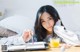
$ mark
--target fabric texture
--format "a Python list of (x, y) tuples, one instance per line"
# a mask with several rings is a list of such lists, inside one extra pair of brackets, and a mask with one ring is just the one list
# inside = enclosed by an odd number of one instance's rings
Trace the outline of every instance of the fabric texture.
[(6, 28), (0, 26), (0, 37), (7, 37), (17, 35), (17, 33), (13, 31)]
[(4, 27), (13, 31), (18, 32), (16, 33), (21, 33), (26, 29), (30, 29), (33, 27), (32, 23), (34, 23), (30, 21), (32, 20), (27, 17), (18, 15), (13, 15), (15, 16), (11, 16), (4, 19), (0, 21), (0, 26)]
[(54, 32), (60, 37), (62, 38), (65, 43), (73, 45), (80, 45), (80, 41), (78, 37), (78, 35), (73, 32), (69, 30), (65, 30), (63, 26), (57, 26), (57, 24), (54, 28)]
[(16, 45), (25, 44), (24, 40), (23, 40), (22, 36), (16, 35), (17, 36), (12, 36), (7, 38), (5, 37), (0, 39), (0, 44), (3, 45)]

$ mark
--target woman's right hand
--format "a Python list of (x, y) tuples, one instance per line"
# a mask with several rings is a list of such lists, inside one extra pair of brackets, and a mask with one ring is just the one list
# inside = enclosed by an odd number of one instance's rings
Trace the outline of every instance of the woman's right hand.
[(22, 37), (24, 41), (24, 42), (28, 42), (32, 37), (33, 36), (33, 32), (30, 30), (25, 30), (22, 35)]

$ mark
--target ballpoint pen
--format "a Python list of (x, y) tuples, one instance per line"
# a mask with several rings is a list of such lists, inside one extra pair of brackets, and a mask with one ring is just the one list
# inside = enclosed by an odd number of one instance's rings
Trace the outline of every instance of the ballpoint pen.
[(34, 40), (32, 35), (32, 43), (34, 43)]
[(33, 32), (31, 32), (32, 39), (32, 43), (34, 43), (34, 41)]
[(30, 29), (29, 31), (29, 35), (31, 35), (31, 40), (33, 44), (34, 42), (33, 33)]

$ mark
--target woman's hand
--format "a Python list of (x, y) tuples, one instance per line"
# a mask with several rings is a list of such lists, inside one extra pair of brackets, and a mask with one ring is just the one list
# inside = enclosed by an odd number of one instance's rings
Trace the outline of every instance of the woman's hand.
[(64, 47), (66, 49), (72, 47), (72, 45), (68, 44), (63, 43), (65, 44), (60, 44), (60, 47)]
[(28, 42), (32, 37), (33, 36), (33, 32), (30, 30), (25, 30), (22, 35), (22, 37), (24, 41), (24, 42)]

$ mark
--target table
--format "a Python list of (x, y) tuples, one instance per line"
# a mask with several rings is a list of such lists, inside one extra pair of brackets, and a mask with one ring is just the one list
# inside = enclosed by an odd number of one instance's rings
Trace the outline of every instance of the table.
[[(26, 51), (28, 50), (24, 51), (13, 51), (16, 52), (61, 52), (61, 48), (50, 48), (46, 50), (40, 50), (34, 51), (36, 50), (32, 51)], [(72, 46), (72, 47), (65, 49), (65, 51), (63, 52), (80, 52), (80, 46), (78, 47)], [(0, 52), (1, 52), (1, 51), (0, 50)]]
[[(59, 48), (51, 48), (47, 50), (43, 50), (35, 51), (20, 51), (23, 52), (61, 52), (61, 49)], [(80, 47), (69, 47), (71, 48), (67, 48), (64, 52), (80, 52)]]

